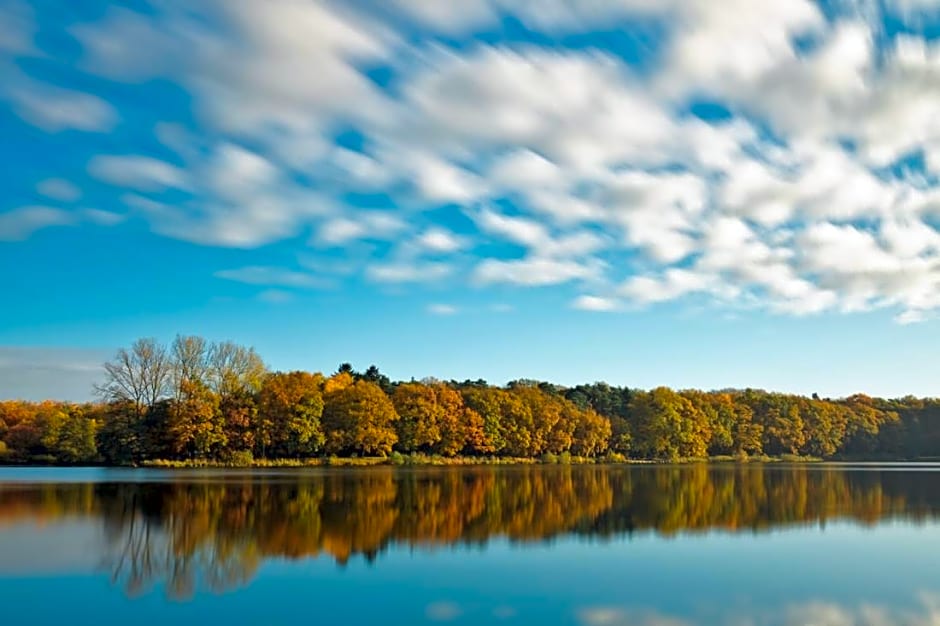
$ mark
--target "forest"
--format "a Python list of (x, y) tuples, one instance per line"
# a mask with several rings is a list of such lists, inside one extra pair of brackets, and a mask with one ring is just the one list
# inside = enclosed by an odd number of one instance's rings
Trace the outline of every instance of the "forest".
[(0, 463), (137, 465), (158, 460), (247, 466), (265, 460), (303, 460), (378, 457), (393, 462), (457, 458), (484, 461), (533, 459), (546, 462), (651, 460), (668, 461), (711, 458), (754, 459), (801, 457), (824, 459), (926, 459), (940, 456), (940, 399), (881, 399), (859, 394), (837, 399), (792, 395), (749, 389), (707, 391), (660, 388), (649, 390), (612, 386), (602, 382), (566, 387), (523, 378), (498, 387), (482, 380), (444, 381), (435, 379), (392, 381), (374, 365), (361, 372), (344, 362), (335, 373), (271, 372), (254, 349), (229, 342), (211, 342), (196, 336), (178, 336), (168, 346), (153, 339), (139, 339), (104, 365), (104, 378), (95, 390), (101, 401), (90, 403), (0, 401)]

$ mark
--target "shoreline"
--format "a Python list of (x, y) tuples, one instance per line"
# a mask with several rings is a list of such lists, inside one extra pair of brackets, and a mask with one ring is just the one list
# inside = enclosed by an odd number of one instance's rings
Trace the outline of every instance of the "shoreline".
[(617, 466), (740, 465), (809, 464), (819, 465), (888, 464), (926, 464), (937, 463), (937, 459), (851, 459), (839, 458), (827, 459), (794, 455), (750, 457), (720, 456), (701, 458), (657, 459), (614, 459), (606, 457), (590, 458), (579, 457), (561, 458), (485, 457), (436, 457), (424, 455), (393, 455), (388, 457), (319, 457), (303, 459), (256, 459), (248, 463), (241, 463), (212, 460), (179, 460), (155, 459), (127, 465), (105, 464), (81, 464), (77, 465), (27, 462), (19, 463), (0, 463), (0, 468), (68, 468), (91, 467), (106, 469), (111, 468), (160, 469), (281, 469), (327, 468), (414, 467), (475, 467), (498, 466), (578, 466), (596, 465)]
[(761, 456), (739, 456), (721, 455), (706, 457), (667, 459), (624, 458), (620, 455), (608, 455), (600, 457), (578, 457), (566, 455), (546, 455), (537, 458), (525, 457), (484, 457), (468, 456), (446, 457), (422, 454), (405, 455), (394, 453), (386, 457), (327, 457), (263, 459), (253, 459), (247, 462), (200, 459), (192, 460), (154, 459), (128, 464), (82, 463), (73, 464), (44, 462), (35, 460), (13, 461), (6, 459), (0, 460), (0, 468), (59, 468), (200, 469), (269, 469), (401, 467), (475, 467), (498, 466), (552, 466), (595, 465), (617, 466), (733, 465), (815, 464), (820, 465), (930, 465), (940, 463), (939, 457), (908, 458), (823, 458), (797, 455)]

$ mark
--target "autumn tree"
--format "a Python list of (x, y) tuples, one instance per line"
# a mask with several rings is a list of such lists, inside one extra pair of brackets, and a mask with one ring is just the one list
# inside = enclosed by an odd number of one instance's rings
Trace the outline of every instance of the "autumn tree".
[(463, 452), (476, 453), (485, 452), (486, 448), (483, 418), (475, 411), (465, 404), (462, 395), (451, 386), (436, 382), (437, 399), (441, 412), (439, 425), (441, 437), (434, 447), (432, 451), (447, 456), (452, 456)]
[(634, 394), (630, 407), (634, 418), (633, 448), (637, 453), (648, 458), (676, 459), (682, 457), (706, 457), (708, 444), (711, 435), (707, 417), (685, 397), (666, 387), (660, 387), (651, 391)]
[(397, 440), (394, 426), (398, 418), (394, 405), (378, 385), (362, 380), (358, 380), (346, 386), (338, 387), (331, 387), (328, 381), (325, 387), (332, 389), (324, 395), (325, 404), (322, 421), (325, 434), (325, 451), (330, 454), (348, 454), (353, 453), (383, 456), (389, 454)]
[(189, 458), (216, 458), (221, 455), (227, 442), (221, 414), (219, 410), (219, 397), (203, 383), (185, 380), (181, 386), (182, 401), (175, 402), (171, 411), (169, 431), (174, 451)]
[(498, 395), (499, 416), (501, 428), (501, 435), (504, 442), (503, 452), (509, 456), (522, 457), (530, 455), (533, 449), (533, 435), (535, 427), (531, 407), (519, 395), (503, 390), (497, 390), (503, 392)]
[[(505, 408), (509, 411), (504, 417), (512, 427), (511, 432), (520, 439), (515, 456), (538, 456), (547, 452), (558, 453), (565, 451), (570, 445), (570, 432), (566, 434), (562, 418), (563, 405), (559, 399), (544, 392), (535, 385), (523, 382), (512, 387), (510, 393), (523, 407), (510, 409), (508, 404)], [(557, 428), (559, 436), (552, 438)], [(527, 440), (521, 443), (523, 437)]]
[(478, 453), (493, 454), (502, 452), (506, 445), (502, 422), (502, 404), (501, 400), (506, 391), (480, 384), (470, 383), (462, 385), (460, 392), (466, 407), (474, 412), (482, 422), (482, 434), (481, 441), (477, 448)]
[(124, 465), (137, 462), (150, 455), (145, 453), (141, 432), (140, 421), (137, 415), (137, 408), (133, 402), (111, 402), (103, 412), (101, 424), (97, 434), (97, 447), (106, 463), (113, 465)]
[(763, 451), (763, 426), (753, 420), (753, 410), (748, 404), (731, 399), (734, 412), (734, 423), (732, 429), (732, 436), (734, 453), (738, 455), (760, 455)]
[(418, 451), (428, 452), (441, 441), (441, 426), (444, 410), (438, 398), (438, 390), (434, 387), (416, 382), (399, 384), (390, 396), (399, 418), (396, 423), (397, 442), (396, 447), (403, 452), (410, 453)]
[(572, 440), (571, 451), (574, 455), (589, 457), (600, 455), (607, 451), (612, 432), (610, 421), (597, 413), (592, 409), (578, 411), (575, 420), (575, 425)]
[(236, 453), (252, 453), (258, 440), (258, 433), (256, 428), (259, 424), (258, 413), (255, 396), (246, 392), (220, 397), (219, 410), (223, 425), (224, 435), (227, 443), (225, 455), (230, 457)]
[(640, 458), (671, 459), (709, 455), (805, 454), (826, 458), (918, 458), (940, 456), (940, 399), (907, 397), (887, 400), (857, 394), (843, 399), (798, 396), (751, 389), (740, 391), (676, 391), (663, 387), (646, 392), (596, 383), (568, 388), (542, 381), (519, 378), (504, 387), (490, 386), (485, 380), (393, 382), (374, 365), (361, 372), (344, 363), (332, 377), (302, 372), (269, 375), (255, 350), (230, 342), (212, 343), (198, 336), (177, 336), (167, 349), (152, 339), (139, 339), (106, 363), (104, 381), (96, 388), (106, 403), (85, 405), (51, 402), (0, 402), (0, 435), (5, 459), (12, 461), (79, 463), (100, 460), (118, 464), (177, 457), (249, 461), (252, 453), (295, 458), (320, 454), (386, 454), (392, 449), (443, 455), (488, 454), (521, 457), (565, 454), (595, 456), (608, 451)]
[(261, 457), (270, 453), (277, 457), (295, 458), (311, 456), (319, 452), (325, 441), (321, 420), (324, 407), (322, 388), (324, 380), (322, 375), (297, 371), (288, 373), (274, 373), (265, 378), (258, 396), (258, 418), (263, 430), (259, 438)]

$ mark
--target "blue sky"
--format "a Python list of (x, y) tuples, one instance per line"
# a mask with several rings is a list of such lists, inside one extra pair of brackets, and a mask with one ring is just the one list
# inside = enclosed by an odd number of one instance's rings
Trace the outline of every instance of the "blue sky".
[(333, 370), (341, 361), (377, 365), (394, 377), (486, 378), (494, 383), (527, 376), (570, 384), (601, 379), (634, 387), (754, 387), (837, 396), (852, 393), (937, 395), (934, 368), (940, 276), (940, 4), (935, 0), (775, 0), (529, 0), (395, 1), (217, 0), (59, 3), (8, 0), (0, 6), (0, 268), (0, 397), (87, 397), (101, 360), (136, 337), (196, 334), (254, 345), (275, 369)]

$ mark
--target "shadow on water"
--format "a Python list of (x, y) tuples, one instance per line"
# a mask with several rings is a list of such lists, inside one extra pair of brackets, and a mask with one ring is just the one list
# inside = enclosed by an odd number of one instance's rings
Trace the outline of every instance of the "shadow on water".
[(228, 474), (164, 473), (159, 480), (73, 483), (0, 483), (0, 523), (45, 523), (82, 518), (100, 524), (105, 542), (103, 564), (115, 582), (132, 595), (163, 584), (172, 597), (187, 598), (199, 589), (224, 590), (248, 583), (266, 559), (328, 556), (341, 566), (357, 555), (371, 562), (393, 545), (424, 549), (451, 546), (481, 546), (497, 538), (512, 542), (538, 542), (564, 536), (603, 541), (644, 532), (665, 536), (712, 531), (750, 533), (840, 521), (872, 526), (890, 520), (922, 524), (940, 514), (940, 473), (892, 468), (732, 466), (693, 465), (669, 467), (540, 466), (509, 468), (490, 467), (404, 470), (391, 468), (347, 471), (307, 471)]

